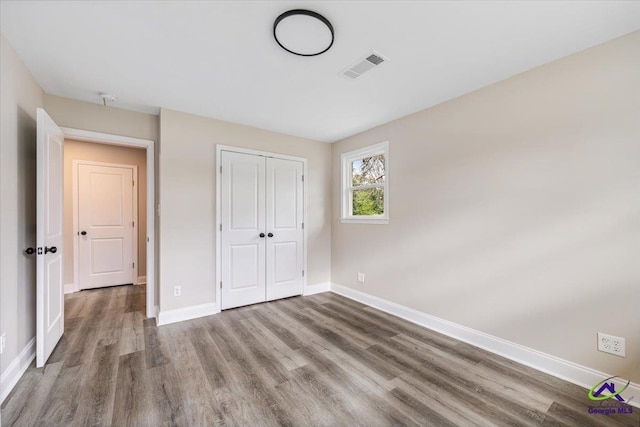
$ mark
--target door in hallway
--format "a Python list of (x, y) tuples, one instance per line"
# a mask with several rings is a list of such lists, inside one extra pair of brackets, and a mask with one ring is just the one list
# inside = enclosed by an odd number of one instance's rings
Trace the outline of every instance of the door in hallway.
[(116, 166), (78, 163), (77, 167), (78, 249), (78, 277), (80, 289), (93, 288), (134, 283), (134, 260), (133, 245), (135, 221), (134, 214), (134, 207), (137, 202), (135, 184), (135, 166)]

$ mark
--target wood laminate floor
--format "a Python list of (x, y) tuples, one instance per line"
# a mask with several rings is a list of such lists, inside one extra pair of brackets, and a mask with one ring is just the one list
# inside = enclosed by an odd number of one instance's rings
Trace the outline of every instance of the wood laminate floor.
[(640, 414), (608, 416), (588, 414), (590, 402), (584, 389), (331, 293), (293, 298), (226, 311), (218, 315), (160, 327), (151, 319), (144, 318), (144, 286), (126, 286), (80, 292), (65, 296), (65, 334), (44, 369), (29, 368), (2, 406), (2, 425), (29, 426), (33, 425), (196, 426), (220, 425), (257, 426), (384, 426), (399, 425), (442, 426), (503, 425), (640, 426)]

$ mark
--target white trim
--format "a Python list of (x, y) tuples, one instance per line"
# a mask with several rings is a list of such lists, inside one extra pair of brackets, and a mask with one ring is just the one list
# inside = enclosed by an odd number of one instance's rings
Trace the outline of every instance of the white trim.
[(75, 283), (64, 284), (64, 294), (67, 294), (77, 292)]
[(303, 269), (305, 273), (303, 276), (303, 295), (306, 295), (307, 288), (308, 266), (307, 260), (308, 224), (308, 208), (307, 204), (308, 196), (308, 160), (305, 158), (263, 151), (218, 144), (216, 146), (216, 215), (215, 231), (216, 247), (216, 279), (214, 284), (216, 291), (216, 305), (219, 313), (221, 310), (221, 293), (219, 284), (221, 280), (221, 237), (220, 228), (222, 216), (221, 209), (221, 173), (220, 168), (222, 164), (221, 152), (226, 151), (263, 156), (287, 160), (299, 161), (303, 163), (303, 219), (304, 224), (303, 233)]
[(142, 285), (146, 284), (146, 276), (138, 276), (136, 284), (138, 285)]
[(132, 216), (134, 225), (132, 232), (132, 262), (134, 266), (132, 272), (131, 283), (135, 283), (138, 276), (138, 271), (139, 267), (138, 260), (139, 236), (138, 229), (139, 225), (138, 214), (139, 201), (138, 192), (138, 166), (131, 164), (122, 164), (76, 159), (72, 159), (72, 163), (73, 227), (74, 237), (73, 241), (74, 267), (74, 292), (80, 291), (79, 264), (79, 183), (79, 165), (110, 167), (125, 169), (131, 169), (133, 178), (132, 207)]
[(383, 219), (375, 217), (367, 219), (361, 218), (363, 219), (351, 217), (349, 218), (340, 218), (341, 223), (374, 224), (389, 224), (389, 219)]
[(4, 402), (5, 399), (9, 394), (35, 358), (36, 354), (36, 339), (34, 336), (21, 351), (15, 359), (9, 364), (0, 377), (0, 404)]
[[(589, 389), (599, 382), (613, 376), (527, 347), (453, 322), (362, 292), (348, 287), (332, 283), (331, 291), (335, 293), (396, 316), (408, 321), (433, 330), (491, 352), (582, 387)], [(640, 408), (640, 384), (632, 382), (624, 395), (625, 399), (633, 398), (628, 404)], [(621, 378), (614, 381), (619, 389), (627, 384)]]
[(127, 146), (134, 146), (143, 148), (147, 148), (154, 145), (154, 141), (143, 139), (124, 136), (77, 129), (64, 127), (60, 127), (67, 138), (75, 140), (112, 145)]
[(312, 285), (308, 285), (305, 289), (303, 295), (306, 296), (312, 295), (320, 293), (327, 292), (331, 291), (331, 283), (329, 282), (323, 282), (325, 283), (320, 283)]
[(306, 162), (308, 160), (305, 158), (277, 153), (264, 151), (224, 145), (220, 144), (216, 144), (216, 155), (221, 151), (232, 151), (230, 152), (249, 154), (280, 159), (298, 161), (302, 162)]
[(147, 191), (147, 261), (146, 259), (147, 272), (146, 307), (147, 317), (152, 318), (156, 317), (157, 310), (155, 310), (155, 296), (157, 292), (155, 278), (155, 214), (160, 210), (156, 207), (155, 194), (155, 142), (151, 140), (142, 139), (123, 136), (69, 128), (62, 127), (65, 137), (76, 140), (113, 145), (124, 146), (132, 146), (146, 149)]
[(176, 309), (160, 311), (158, 314), (158, 326), (194, 319), (219, 313), (219, 311), (216, 303), (207, 303), (198, 305)]
[[(389, 209), (390, 205), (389, 200), (390, 161), (389, 148), (389, 140), (341, 154), (341, 211), (340, 222), (345, 223), (378, 224), (389, 224)], [(351, 181), (351, 162), (370, 156), (378, 154), (383, 154), (385, 158), (385, 179), (383, 184), (358, 186), (354, 188)], [(384, 211), (383, 215), (360, 216), (351, 215), (352, 209), (351, 191), (358, 188), (377, 188), (382, 187), (384, 191)]]

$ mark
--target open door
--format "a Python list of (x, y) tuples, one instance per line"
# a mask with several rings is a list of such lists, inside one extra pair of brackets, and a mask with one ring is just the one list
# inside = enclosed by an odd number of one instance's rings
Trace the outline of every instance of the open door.
[(37, 197), (37, 322), (36, 330), (37, 355), (36, 366), (42, 368), (63, 334), (64, 328), (63, 250), (63, 158), (64, 135), (60, 129), (43, 109), (37, 108), (37, 181), (36, 185)]

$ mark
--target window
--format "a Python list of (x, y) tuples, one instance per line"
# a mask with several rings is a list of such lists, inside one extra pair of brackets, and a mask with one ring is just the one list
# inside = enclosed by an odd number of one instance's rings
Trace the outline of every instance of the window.
[(342, 154), (341, 158), (342, 166), (342, 216), (341, 221), (347, 223), (364, 223), (387, 224), (389, 220), (389, 197), (388, 188), (389, 184), (388, 157), (388, 143), (387, 141), (378, 144)]

